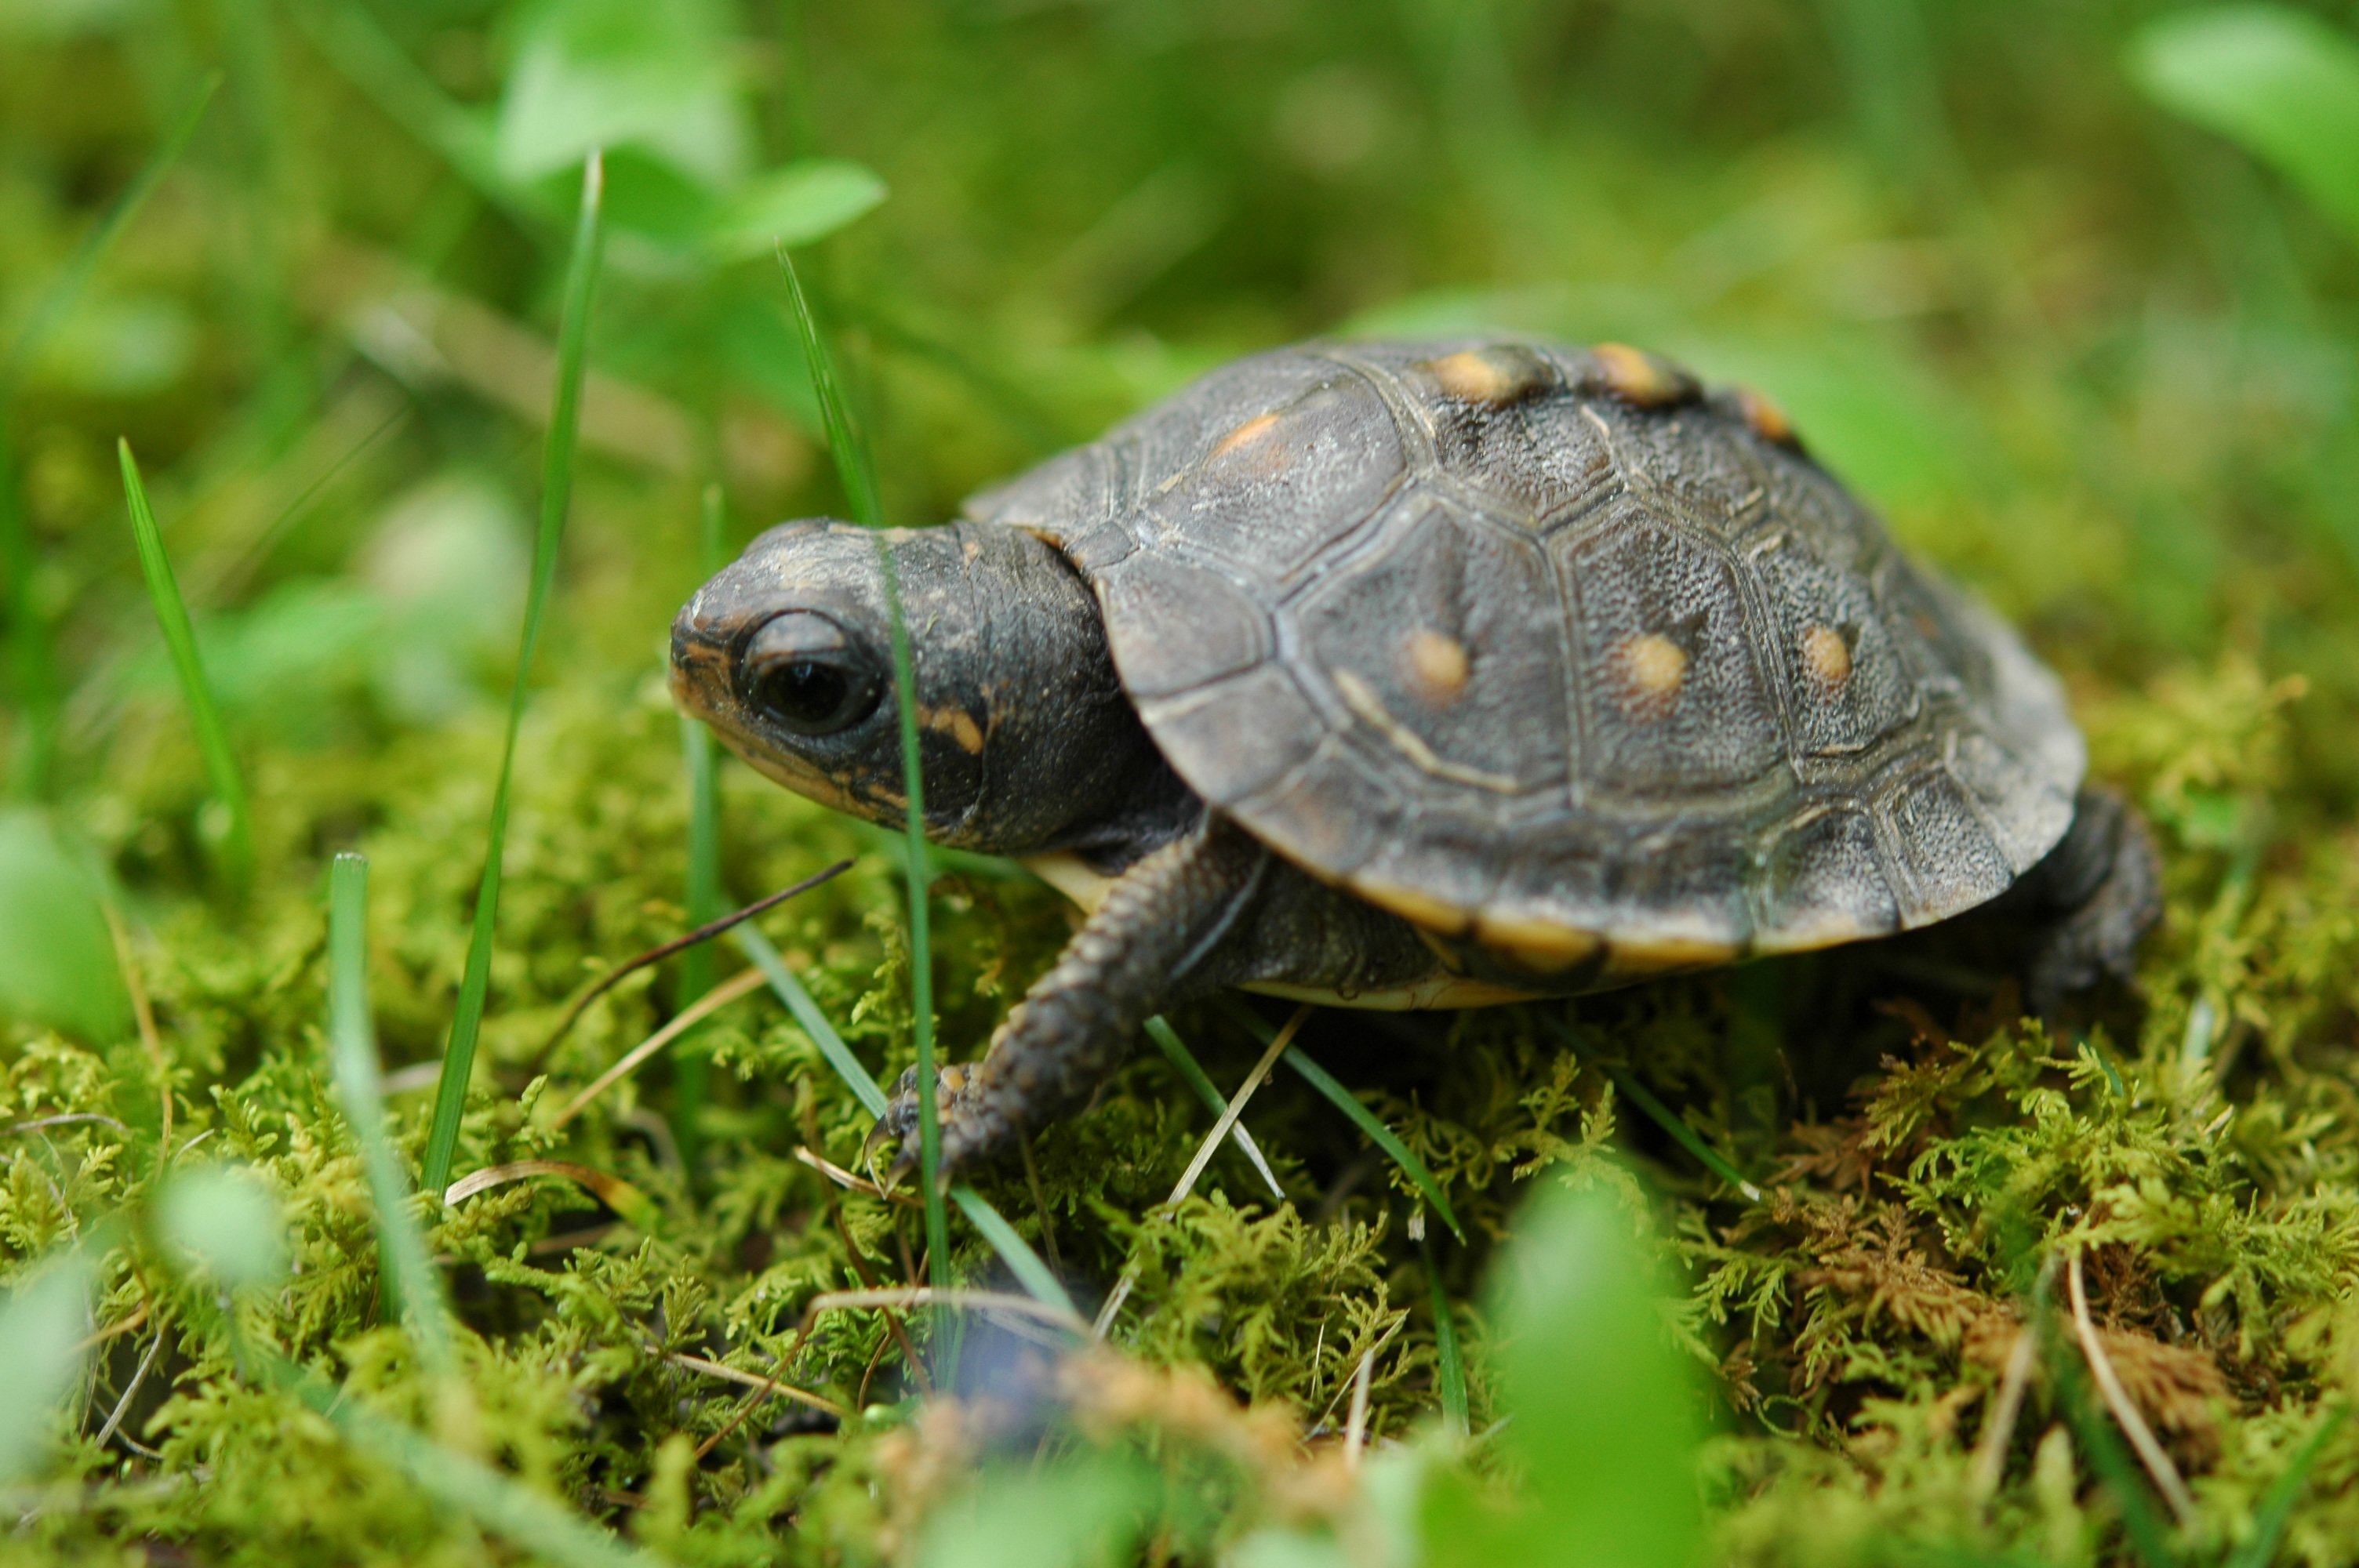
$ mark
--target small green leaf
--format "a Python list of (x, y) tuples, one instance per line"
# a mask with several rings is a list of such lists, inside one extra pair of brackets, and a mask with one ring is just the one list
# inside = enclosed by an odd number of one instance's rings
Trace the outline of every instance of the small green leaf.
[(509, 180), (531, 181), (577, 165), (593, 149), (636, 147), (708, 188), (725, 189), (743, 176), (751, 146), (750, 129), (728, 55), (725, 19), (712, 0), (546, 0), (527, 11), (498, 116), (495, 155), (499, 169)]
[(1627, 1211), (1604, 1190), (1549, 1187), (1527, 1204), (1492, 1281), (1493, 1313), (1500, 1336), (1494, 1357), (1500, 1404), (1513, 1416), (1500, 1436), (1523, 1475), (1519, 1508), (1506, 1515), (1486, 1508), (1462, 1478), (1442, 1478), (1429, 1496), (1423, 1524), (1431, 1564), (1492, 1568), (1501, 1562), (1564, 1562), (1564, 1542), (1581, 1542), (1579, 1561), (1592, 1568), (1684, 1568), (1695, 1559), (1701, 1520), (1695, 1465), (1699, 1438), (1697, 1393), (1666, 1338), (1649, 1249), (1635, 1235)]
[(709, 247), (729, 260), (767, 254), (779, 246), (801, 246), (835, 232), (879, 205), (888, 193), (885, 183), (867, 168), (847, 159), (812, 158), (796, 161), (756, 178), (713, 216)]
[(286, 1274), (288, 1260), (279, 1202), (265, 1180), (249, 1167), (222, 1165), (196, 1169), (176, 1175), (163, 1192), (156, 1213), (158, 1234), (181, 1260), (225, 1289), (273, 1283)]
[(54, 1029), (99, 1044), (119, 1038), (128, 1021), (127, 1003), (99, 898), (88, 872), (66, 851), (43, 816), (28, 809), (0, 811), (0, 1015)]
[(2310, 15), (2270, 5), (2245, 5), (2178, 14), (2156, 20), (2136, 36), (2127, 54), (2128, 73), (2152, 100), (2179, 115), (2233, 141), (2295, 184), (2331, 220), (2359, 243), (2359, 42)]
[(1154, 1483), (1136, 1463), (1114, 1454), (1097, 1453), (1041, 1469), (1002, 1467), (979, 1477), (968, 1490), (929, 1519), (916, 1558), (921, 1568), (1091, 1568), (1129, 1560), (1124, 1550), (1143, 1533), (1143, 1514), (1155, 1497)]
[(0, 1481), (13, 1481), (32, 1472), (48, 1450), (58, 1403), (80, 1379), (83, 1357), (74, 1350), (89, 1328), (90, 1267), (77, 1255), (60, 1261), (17, 1288), (0, 1310), (0, 1365), (7, 1368), (7, 1395), (0, 1400)]

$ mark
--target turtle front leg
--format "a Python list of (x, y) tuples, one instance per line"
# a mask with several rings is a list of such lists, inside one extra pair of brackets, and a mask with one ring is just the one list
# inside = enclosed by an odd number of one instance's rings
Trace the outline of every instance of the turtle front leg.
[[(950, 1170), (1002, 1151), (1021, 1128), (1032, 1127), (1093, 1089), (1125, 1056), (1147, 1019), (1183, 994), (1253, 902), (1270, 861), (1266, 847), (1217, 818), (1201, 830), (1148, 854), (1121, 875), (1051, 968), (1007, 1015), (980, 1064), (943, 1067), (938, 1077), (941, 1169)], [(905, 1074), (868, 1142), (898, 1141), (897, 1169), (914, 1166), (919, 1155), (919, 1106), (914, 1067)]]
[(2136, 946), (2161, 914), (2160, 862), (2150, 828), (2128, 801), (2111, 790), (2090, 786), (2081, 791), (2072, 825), (2059, 846), (2030, 873), (2038, 913), (2028, 956), (2028, 992), (2035, 1010), (2044, 1017), (2053, 1016), (2064, 995), (2086, 989), (2106, 976), (2126, 980), (2134, 977)]

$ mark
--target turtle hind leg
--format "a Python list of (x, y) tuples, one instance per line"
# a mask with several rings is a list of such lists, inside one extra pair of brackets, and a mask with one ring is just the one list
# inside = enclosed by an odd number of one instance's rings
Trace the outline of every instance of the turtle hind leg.
[(2042, 1017), (2053, 1017), (2064, 998), (2110, 978), (2126, 981), (2134, 978), (2136, 946), (2162, 913), (2160, 858), (2149, 826), (2129, 803), (2109, 788), (2086, 787), (2079, 795), (2074, 819), (2063, 840), (2030, 872), (2033, 928), (2027, 956), (2029, 1000)]
[[(981, 1063), (942, 1068), (936, 1087), (940, 1118), (940, 1169), (951, 1170), (1002, 1151), (1022, 1128), (1040, 1126), (1049, 1115), (1091, 1092), (1126, 1055), (1146, 1020), (1208, 979), (1207, 960), (1254, 901), (1268, 865), (1268, 850), (1240, 830), (1216, 818), (1203, 829), (1147, 855), (1121, 875), (1054, 964), (1003, 1022)], [(898, 1141), (897, 1168), (913, 1167), (919, 1159), (919, 1111), (914, 1068), (905, 1074), (869, 1141)]]

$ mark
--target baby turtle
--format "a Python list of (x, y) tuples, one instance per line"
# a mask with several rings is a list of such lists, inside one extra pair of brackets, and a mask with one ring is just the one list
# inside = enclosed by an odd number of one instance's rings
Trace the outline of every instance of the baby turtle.
[[(2057, 680), (1990, 611), (1901, 555), (1875, 519), (1803, 453), (1781, 414), (1755, 394), (1707, 391), (1680, 369), (1635, 350), (1489, 338), (1479, 341), (1313, 343), (1231, 363), (1091, 444), (970, 500), (957, 523), (881, 534), (820, 519), (773, 527), (691, 599), (672, 627), (676, 697), (765, 774), (823, 803), (890, 825), (906, 813), (884, 557), (889, 551), (911, 633), (928, 836), (943, 845), (1024, 858), (1089, 913), (1060, 959), (1004, 1022), (983, 1062), (941, 1076), (943, 1162), (984, 1156), (1097, 1086), (1156, 1011), (1220, 985), (1367, 1008), (1455, 1007), (1601, 989), (1652, 976), (1876, 936), (1945, 920), (2015, 887), (2036, 924), (2029, 971), (2037, 1002), (2129, 968), (2158, 906), (2152, 840), (2118, 797), (2082, 788), (2086, 755)], [(880, 1130), (915, 1150), (916, 1098), (908, 1078)]]

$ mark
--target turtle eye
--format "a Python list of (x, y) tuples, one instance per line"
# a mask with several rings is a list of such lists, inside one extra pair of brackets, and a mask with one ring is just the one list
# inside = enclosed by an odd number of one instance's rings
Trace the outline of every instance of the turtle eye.
[(763, 624), (746, 644), (741, 665), (745, 698), (766, 717), (794, 734), (814, 737), (832, 735), (858, 725), (876, 710), (886, 684), (874, 658), (831, 618), (813, 611), (786, 611)]

